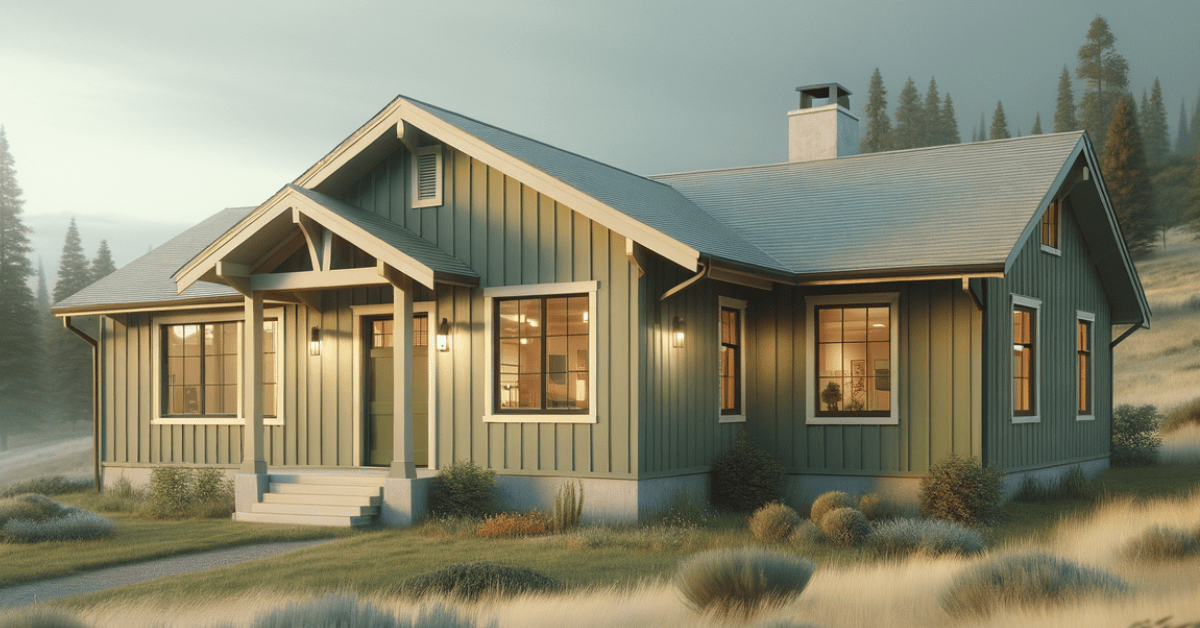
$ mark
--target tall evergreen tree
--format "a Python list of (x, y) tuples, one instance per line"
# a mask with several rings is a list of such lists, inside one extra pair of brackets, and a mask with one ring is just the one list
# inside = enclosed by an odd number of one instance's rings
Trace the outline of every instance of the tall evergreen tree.
[(1031, 129), (1031, 135), (1038, 135), (1043, 134), (1042, 124), (1040, 118), (1040, 112), (1035, 113), (1035, 120)]
[(1165, 107), (1159, 80), (1156, 76), (1147, 105), (1141, 113), (1145, 121), (1143, 125), (1145, 131), (1144, 142), (1147, 162), (1152, 172), (1158, 172), (1164, 168), (1170, 154), (1170, 146)]
[(899, 96), (899, 100), (895, 116), (896, 123), (892, 135), (892, 148), (898, 150), (916, 148), (923, 145), (924, 136), (923, 125), (924, 111), (921, 105), (919, 93), (912, 78), (909, 77)]
[(957, 144), (961, 143), (957, 119), (951, 95), (947, 91), (943, 104), (941, 114), (941, 134), (945, 144)]
[(990, 135), (991, 139), (1006, 139), (1011, 137), (1008, 127), (1005, 114), (1003, 110), (1002, 103), (998, 101), (990, 130)]
[(107, 276), (116, 270), (115, 264), (109, 247), (106, 240), (101, 240), (96, 257), (92, 260), (90, 270), (91, 278), (91, 282), (97, 281)]
[(1189, 138), (1190, 154), (1194, 155), (1198, 153), (1198, 148), (1200, 148), (1200, 93), (1198, 93), (1194, 106), (1193, 113), (1189, 127), (1190, 133)]
[(1078, 51), (1079, 64), (1076, 69), (1076, 77), (1086, 81), (1084, 93), (1079, 104), (1082, 127), (1087, 130), (1099, 154), (1103, 155), (1108, 128), (1118, 103), (1128, 91), (1128, 62), (1114, 50), (1116, 38), (1111, 32), (1106, 19), (1098, 15), (1091, 23), (1084, 43)]
[(1075, 113), (1076, 106), (1074, 99), (1070, 73), (1065, 64), (1059, 80), (1058, 93), (1054, 118), (1054, 132), (1057, 133), (1077, 130), (1080, 128)]
[(931, 77), (924, 102), (923, 123), (924, 137), (923, 146), (932, 146), (946, 144), (942, 122), (941, 103), (935, 79)]
[(985, 141), (989, 139), (987, 135), (987, 128), (985, 116), (982, 112), (981, 114), (979, 128), (978, 141)]
[[(88, 345), (69, 331), (59, 328), (50, 341), (51, 366), (49, 370), (57, 392), (54, 399), (58, 418), (74, 422), (86, 417), (91, 407), (91, 357)], [(71, 219), (66, 236), (52, 299), (57, 303), (83, 289), (92, 282), (91, 272), (82, 245), (75, 219)]]
[(889, 150), (889, 144), (891, 133), (891, 121), (888, 113), (887, 92), (879, 69), (876, 68), (870, 80), (867, 103), (864, 108), (864, 117), (866, 121), (866, 131), (860, 141), (860, 153), (866, 153), (879, 152)]
[[(1140, 127), (1139, 131), (1143, 141), (1144, 149), (1148, 149), (1145, 143), (1148, 136), (1147, 122), (1148, 118), (1146, 115), (1150, 108), (1148, 94), (1148, 90), (1144, 88), (1138, 110), (1141, 115), (1138, 116)], [(1147, 158), (1149, 159), (1148, 153)]]
[(39, 343), (38, 323), (35, 299), (27, 281), (34, 272), (28, 256), (32, 249), (29, 239), (30, 230), (21, 219), (23, 207), (22, 191), (17, 183), (15, 165), (4, 128), (0, 126), (0, 319), (3, 323), (0, 327), (0, 451), (7, 450), (9, 435), (33, 426), (41, 413), (42, 405), (39, 390), (42, 353)]
[(1132, 250), (1140, 249), (1151, 243), (1155, 236), (1151, 177), (1146, 164), (1132, 97), (1127, 97), (1119, 101), (1113, 113), (1113, 120), (1107, 132), (1105, 153), (1101, 160), (1102, 173), (1128, 247)]
[(1186, 156), (1190, 155), (1195, 146), (1189, 144), (1191, 138), (1191, 134), (1189, 130), (1189, 121), (1186, 112), (1186, 106), (1185, 101), (1181, 98), (1181, 104), (1175, 151), (1179, 155)]

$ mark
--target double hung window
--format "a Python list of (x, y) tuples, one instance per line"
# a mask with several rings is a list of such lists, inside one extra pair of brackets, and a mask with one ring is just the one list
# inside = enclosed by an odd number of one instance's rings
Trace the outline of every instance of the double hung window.
[(718, 422), (736, 422), (745, 420), (745, 328), (746, 301), (719, 296), (719, 353), (718, 360), (719, 368), (720, 406)]

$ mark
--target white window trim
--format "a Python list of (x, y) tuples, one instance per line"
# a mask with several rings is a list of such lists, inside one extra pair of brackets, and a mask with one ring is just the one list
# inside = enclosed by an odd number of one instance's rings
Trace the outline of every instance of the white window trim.
[[(1089, 396), (1091, 403), (1091, 414), (1078, 414), (1078, 406), (1076, 398), (1076, 421), (1092, 421), (1096, 419), (1095, 412), (1096, 405), (1095, 388), (1095, 366), (1096, 362), (1095, 339), (1095, 314), (1090, 312), (1080, 311), (1076, 311), (1076, 325), (1078, 325), (1078, 321), (1082, 320), (1090, 322), (1089, 329), (1089, 342), (1091, 361), (1088, 382), (1090, 387)], [(1078, 383), (1078, 366), (1076, 363), (1076, 380)], [(1076, 347), (1076, 358), (1078, 355), (1078, 344)]]
[(1042, 244), (1041, 246), (1041, 250), (1046, 253), (1061, 257), (1062, 254), (1060, 249), (1052, 247), (1048, 245)]
[[(237, 395), (238, 407), (237, 415), (233, 417), (186, 417), (162, 416), (162, 350), (162, 326), (169, 325), (232, 322), (244, 323), (244, 309), (217, 312), (183, 314), (153, 317), (151, 322), (152, 338), (151, 358), (153, 362), (151, 401), (152, 410), (151, 425), (245, 425), (245, 416), (243, 406), (243, 370), (244, 324), (238, 324), (238, 371), (237, 375), (238, 389)], [(283, 425), (284, 384), (281, 375), (286, 372), (284, 349), (284, 313), (282, 308), (264, 309), (264, 319), (276, 319), (275, 345), (276, 393), (276, 417), (263, 419), (264, 425)]]
[[(1010, 364), (1008, 370), (1008, 376), (1010, 391), (1010, 402), (1013, 423), (1040, 423), (1040, 408), (1042, 400), (1041, 387), (1041, 382), (1043, 371), (1042, 367), (1045, 362), (1041, 349), (1042, 341), (1041, 329), (1042, 325), (1042, 299), (1013, 294), (1011, 294), (1010, 315), (1007, 327)], [(1030, 416), (1019, 416), (1015, 414), (1015, 393), (1012, 382), (1012, 348), (1014, 344), (1012, 318), (1018, 305), (1035, 310), (1034, 348), (1035, 362), (1034, 366), (1035, 374), (1034, 391), (1035, 401), (1034, 414)]]
[[(805, 296), (806, 318), (806, 347), (805, 351), (806, 375), (806, 425), (898, 425), (900, 415), (900, 406), (899, 337), (899, 292), (872, 293)], [(889, 302), (891, 403), (889, 416), (884, 417), (874, 416), (816, 416), (816, 341), (815, 306), (852, 304), (865, 302)]]
[[(717, 341), (716, 345), (718, 372), (717, 391), (717, 415), (719, 423), (732, 423), (745, 422), (747, 413), (746, 398), (746, 365), (747, 361), (746, 324), (746, 301), (723, 296), (719, 296), (717, 314)], [(721, 384), (720, 380), (721, 358), (721, 308), (737, 309), (739, 313), (739, 359), (740, 395), (739, 406), (742, 414), (736, 415), (723, 415), (721, 407)]]
[[(363, 445), (365, 440), (364, 423), (366, 408), (367, 383), (366, 378), (367, 360), (365, 327), (364, 322), (366, 318), (394, 316), (395, 308), (393, 303), (366, 305), (352, 305), (353, 319), (352, 328), (353, 348), (352, 352), (354, 367), (352, 373), (352, 389), (354, 393), (352, 407), (352, 432), (355, 436), (352, 451), (353, 460), (364, 461)], [(439, 352), (436, 348), (436, 338), (438, 321), (436, 301), (413, 302), (414, 315), (422, 313), (427, 314), (429, 339), (428, 380), (428, 417), (429, 423), (428, 438), (429, 448), (428, 469), (438, 469), (437, 444), (437, 381)]]
[[(443, 205), (443, 191), (444, 169), (442, 144), (420, 147), (413, 152), (411, 160), (411, 208), (437, 207)], [(420, 157), (431, 153), (435, 154), (435, 164), (436, 193), (433, 198), (425, 199), (419, 199), (419, 192), (418, 167)]]
[[(483, 421), (490, 423), (597, 423), (599, 418), (597, 407), (598, 401), (597, 392), (598, 348), (597, 293), (600, 285), (599, 281), (572, 282), (495, 287), (483, 289), (484, 309), (485, 396)], [(495, 298), (545, 296), (585, 293), (589, 296), (589, 380), (588, 385), (589, 411), (581, 414), (528, 414), (496, 413), (494, 384), (495, 372)]]

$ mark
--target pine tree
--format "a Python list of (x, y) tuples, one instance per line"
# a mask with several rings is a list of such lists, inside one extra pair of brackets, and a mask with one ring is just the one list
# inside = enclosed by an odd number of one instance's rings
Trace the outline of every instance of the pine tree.
[(1085, 91), (1079, 104), (1082, 126), (1089, 134), (1098, 154), (1103, 155), (1108, 128), (1113, 118), (1115, 107), (1128, 90), (1128, 62), (1115, 51), (1115, 36), (1110, 32), (1106, 19), (1098, 15), (1091, 23), (1084, 43), (1078, 51), (1079, 64), (1076, 69), (1076, 77), (1086, 81)]
[(942, 124), (941, 103), (935, 79), (931, 77), (924, 103), (923, 120), (924, 140), (921, 146), (932, 146), (946, 144), (943, 134)]
[(892, 135), (892, 148), (898, 150), (921, 147), (924, 139), (923, 123), (924, 113), (918, 91), (913, 80), (909, 77), (900, 94), (898, 106), (894, 116), (896, 122)]
[(1059, 80), (1057, 103), (1054, 118), (1054, 133), (1074, 131), (1080, 129), (1075, 113), (1075, 105), (1070, 73), (1065, 64)]
[(947, 92), (942, 109), (942, 134), (945, 144), (957, 144), (961, 143), (957, 120), (951, 95)]
[(1190, 133), (1189, 138), (1190, 154), (1194, 155), (1198, 153), (1198, 148), (1200, 148), (1200, 93), (1198, 93), (1195, 104), (1191, 121), (1189, 127)]
[(1132, 250), (1138, 250), (1148, 245), (1155, 237), (1151, 179), (1146, 164), (1132, 97), (1128, 97), (1118, 101), (1106, 138), (1106, 151), (1101, 161), (1102, 173), (1128, 247)]
[(868, 99), (864, 109), (864, 117), (866, 121), (866, 131), (860, 142), (860, 153), (869, 153), (885, 151), (890, 149), (889, 142), (891, 134), (891, 121), (888, 114), (887, 105), (887, 92), (879, 69), (877, 67), (871, 77), (868, 94)]
[(990, 135), (991, 139), (1006, 139), (1011, 137), (1001, 102), (999, 100), (993, 116), (993, 121), (990, 130)]
[[(89, 346), (68, 330), (59, 328), (50, 341), (50, 353), (52, 358), (50, 372), (57, 391), (54, 400), (59, 419), (75, 422), (88, 415), (91, 408), (92, 365)], [(84, 253), (75, 219), (72, 218), (67, 231), (53, 294), (54, 303), (58, 303), (89, 285), (92, 279), (88, 261)]]
[(1031, 129), (1031, 135), (1038, 135), (1043, 134), (1042, 126), (1040, 118), (1040, 112), (1035, 113), (1035, 120)]
[(28, 256), (32, 249), (29, 239), (30, 229), (20, 220), (23, 204), (22, 193), (16, 179), (15, 165), (4, 128), (0, 126), (0, 319), (3, 323), (0, 327), (0, 451), (7, 450), (9, 435), (31, 427), (40, 416), (42, 409), (42, 400), (39, 394), (40, 374), (43, 353), (39, 345), (38, 322), (35, 299), (27, 280), (34, 272)]
[(985, 141), (989, 139), (987, 135), (987, 128), (985, 116), (981, 113), (979, 128), (978, 141)]
[[(1150, 108), (1148, 94), (1148, 90), (1144, 88), (1141, 98), (1140, 104), (1138, 109), (1141, 115), (1138, 116), (1140, 127), (1139, 131), (1144, 143), (1144, 147), (1148, 152), (1148, 148), (1145, 144), (1148, 134), (1147, 122), (1148, 118), (1146, 115)], [(1147, 152), (1148, 161), (1149, 156)]]
[(1159, 79), (1156, 76), (1147, 105), (1143, 110), (1145, 134), (1144, 140), (1147, 162), (1152, 172), (1161, 171), (1165, 166), (1170, 153), (1170, 144), (1166, 116)]
[(1186, 106), (1184, 100), (1181, 98), (1181, 105), (1175, 151), (1178, 155), (1184, 156), (1188, 156), (1195, 147), (1189, 143), (1191, 136), (1188, 126), (1188, 118), (1186, 114)]
[(91, 263), (91, 282), (97, 281), (116, 271), (116, 267), (106, 240), (101, 240), (97, 254)]

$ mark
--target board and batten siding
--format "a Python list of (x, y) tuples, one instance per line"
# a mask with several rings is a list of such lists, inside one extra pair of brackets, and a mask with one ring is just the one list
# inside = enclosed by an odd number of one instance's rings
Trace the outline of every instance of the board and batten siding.
[[(952, 452), (964, 456), (981, 455), (982, 314), (956, 281), (874, 284), (858, 292), (899, 292), (899, 364), (896, 370), (900, 397), (900, 417), (897, 425), (806, 425), (807, 382), (806, 295), (846, 294), (847, 289), (776, 286), (771, 292), (706, 279), (658, 304), (661, 294), (690, 276), (657, 258), (643, 291), (646, 353), (641, 435), (644, 472), (649, 475), (672, 475), (707, 470), (715, 458), (729, 449), (741, 429), (794, 473), (866, 475), (922, 475), (936, 461)], [(745, 352), (746, 423), (718, 423), (718, 304), (720, 295), (747, 301)], [(687, 322), (686, 347), (672, 348), (669, 329), (675, 315)]]
[[(1006, 278), (985, 280), (987, 316), (996, 324), (989, 325), (985, 353), (988, 397), (986, 403), (985, 461), (1003, 470), (1010, 471), (1107, 458), (1109, 451), (1111, 416), (1112, 334), (1110, 308), (1103, 288), (1069, 202), (1064, 204), (1061, 214), (1060, 256), (1042, 250), (1039, 230), (1026, 241)], [(1012, 369), (1012, 299), (1012, 294), (1041, 299), (1038, 374), (1040, 386), (1040, 420), (1035, 423), (1014, 423), (1012, 419), (1013, 396)], [(1093, 329), (1094, 421), (1077, 421), (1077, 384), (1075, 328), (1078, 310), (1095, 314)]]

